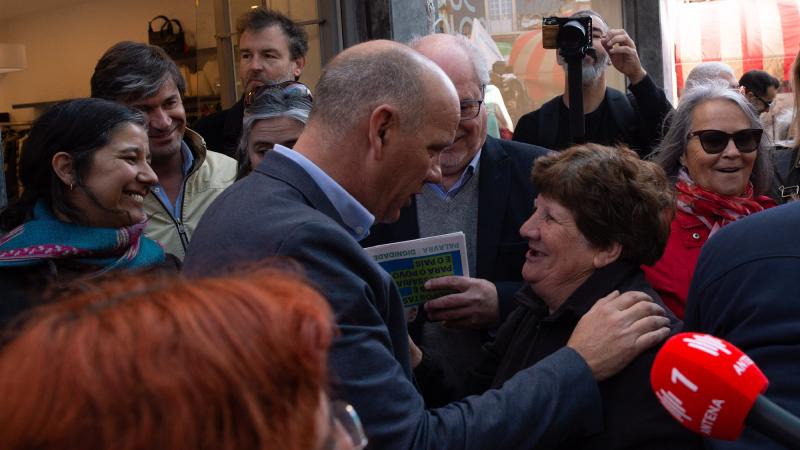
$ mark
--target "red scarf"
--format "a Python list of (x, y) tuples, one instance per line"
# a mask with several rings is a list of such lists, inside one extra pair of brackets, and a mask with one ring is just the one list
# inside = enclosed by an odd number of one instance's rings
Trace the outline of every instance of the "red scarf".
[(748, 182), (742, 196), (726, 196), (707, 190), (696, 184), (682, 172), (675, 187), (678, 193), (677, 202), (677, 208), (696, 217), (711, 230), (712, 235), (719, 228), (748, 215), (776, 206), (776, 202), (769, 197), (762, 195), (754, 196), (752, 183)]

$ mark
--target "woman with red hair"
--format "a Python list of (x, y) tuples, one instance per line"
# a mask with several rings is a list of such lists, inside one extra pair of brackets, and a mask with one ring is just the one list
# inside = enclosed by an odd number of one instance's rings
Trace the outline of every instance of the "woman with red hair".
[(63, 301), (39, 308), (17, 331), (0, 356), (0, 449), (118, 450), (151, 449), (265, 449), (286, 450), (363, 448), (366, 443), (352, 407), (327, 400), (327, 354), (334, 332), (330, 308), (319, 294), (295, 276), (277, 270), (263, 270), (213, 279), (191, 280), (155, 275), (133, 276), (97, 283)]

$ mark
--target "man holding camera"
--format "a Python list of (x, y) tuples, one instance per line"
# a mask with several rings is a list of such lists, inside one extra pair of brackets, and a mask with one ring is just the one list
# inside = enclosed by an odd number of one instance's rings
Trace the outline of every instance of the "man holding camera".
[[(623, 29), (609, 29), (602, 17), (593, 10), (581, 10), (569, 18), (588, 17), (592, 18), (592, 47), (582, 59), (582, 90), (585, 130), (585, 141), (606, 145), (623, 143), (635, 150), (641, 156), (648, 155), (660, 138), (663, 120), (672, 108), (662, 89), (656, 86), (642, 66), (634, 42)], [(566, 79), (564, 94), (548, 101), (539, 109), (522, 116), (517, 125), (513, 136), (514, 140), (557, 150), (564, 149), (575, 143), (571, 138), (569, 116), (569, 80)], [(609, 64), (613, 66), (630, 80), (628, 95), (607, 86), (606, 71)], [(559, 63), (566, 72), (566, 61), (559, 55)]]

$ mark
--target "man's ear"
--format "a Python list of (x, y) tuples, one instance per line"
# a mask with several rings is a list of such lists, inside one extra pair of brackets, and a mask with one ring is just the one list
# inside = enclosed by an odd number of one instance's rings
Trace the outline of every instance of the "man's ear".
[(300, 76), (303, 70), (306, 63), (306, 58), (305, 56), (301, 56), (293, 61), (294, 65), (292, 72), (296, 80)]
[(382, 160), (384, 153), (384, 147), (398, 121), (398, 115), (397, 110), (389, 105), (383, 104), (374, 109), (370, 115), (369, 126), (369, 142), (371, 151), (375, 160)]
[(593, 258), (593, 264), (595, 269), (599, 269), (608, 265), (616, 261), (620, 257), (622, 249), (622, 245), (618, 242), (614, 242), (607, 247), (607, 248), (599, 250), (596, 252)]
[(51, 164), (56, 176), (66, 185), (70, 187), (73, 186), (76, 182), (74, 174), (74, 162), (72, 156), (65, 152), (58, 152), (52, 157)]

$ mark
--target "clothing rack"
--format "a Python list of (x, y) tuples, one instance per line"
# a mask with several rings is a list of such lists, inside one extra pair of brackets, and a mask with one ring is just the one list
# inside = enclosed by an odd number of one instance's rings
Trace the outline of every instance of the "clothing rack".
[(16, 198), (21, 192), (21, 187), (18, 174), (19, 161), (22, 151), (22, 146), (28, 132), (32, 125), (32, 121), (13, 121), (11, 122), (0, 122), (0, 212), (6, 207), (9, 199)]

